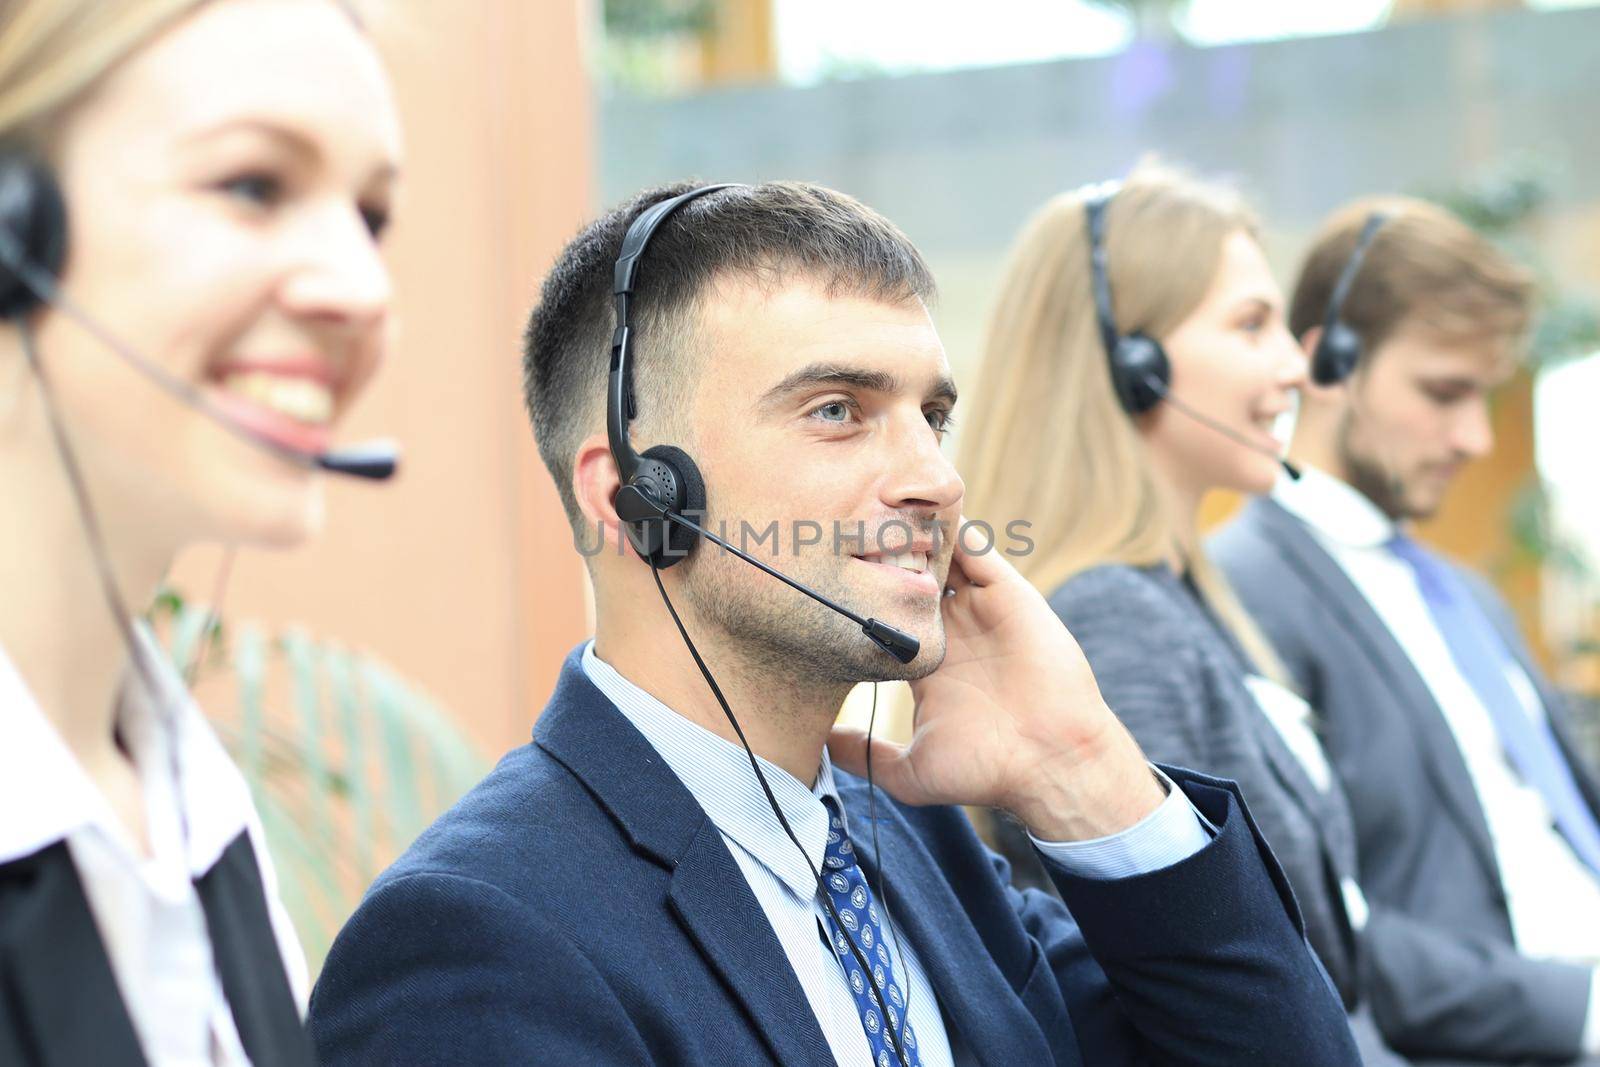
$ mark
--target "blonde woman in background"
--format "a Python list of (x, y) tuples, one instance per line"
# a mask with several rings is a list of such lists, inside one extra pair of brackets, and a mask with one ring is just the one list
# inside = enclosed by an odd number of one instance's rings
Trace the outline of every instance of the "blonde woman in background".
[[(978, 394), (967, 421), (960, 467), (968, 487), (967, 515), (997, 526), (1026, 519), (1035, 550), (1016, 561), (1081, 643), (1107, 701), (1153, 759), (1235, 779), (1296, 892), (1310, 940), (1342, 997), (1367, 1064), (1405, 1063), (1385, 1045), (1372, 1019), (1363, 957), (1372, 928), (1356, 887), (1353, 830), (1344, 797), (1329, 775), (1305, 704), (1273, 680), (1281, 675), (1274, 654), (1199, 548), (1198, 517), (1202, 497), (1213, 488), (1263, 494), (1280, 472), (1272, 424), (1292, 406), (1306, 363), (1284, 323), (1283, 299), (1260, 246), (1254, 217), (1234, 193), (1147, 164), (1121, 185), (1058, 196), (1028, 222), (1012, 255), (989, 329)], [(1120, 338), (1137, 333), (1161, 345), (1170, 369), (1134, 368), (1115, 386), (1109, 354)], [(1091, 244), (1099, 245), (1111, 304), (1108, 324), (1097, 312)]]
[[(0, 1029), (0, 1064), (309, 1064), (312, 1055), (302, 1025), (306, 965), (279, 902), (247, 786), (138, 619), (177, 552), (192, 542), (293, 546), (317, 529), (322, 495), (315, 467), (336, 423), (381, 361), (388, 326), (389, 281), (376, 244), (389, 210), (399, 153), (398, 117), (375, 51), (348, 7), (331, 0), (0, 0), (0, 212), (9, 227), (0, 329)], [(59, 189), (69, 226), (50, 218), (50, 188)], [(40, 298), (57, 272), (62, 300)], [(84, 310), (116, 345), (74, 316)]]

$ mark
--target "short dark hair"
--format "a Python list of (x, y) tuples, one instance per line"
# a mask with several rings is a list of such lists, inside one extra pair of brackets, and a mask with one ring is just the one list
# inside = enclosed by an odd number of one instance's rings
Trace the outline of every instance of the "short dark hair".
[[(639, 271), (634, 300), (633, 374), (640, 418), (660, 419), (686, 407), (693, 390), (695, 305), (715, 279), (724, 275), (774, 286), (796, 277), (815, 279), (834, 295), (857, 295), (889, 303), (932, 301), (935, 285), (925, 262), (907, 237), (889, 221), (849, 196), (815, 185), (790, 181), (729, 188), (702, 196), (679, 209), (656, 231)], [(570, 474), (578, 445), (600, 422), (613, 328), (612, 285), (614, 263), (628, 227), (648, 206), (696, 187), (686, 182), (649, 189), (585, 227), (562, 251), (547, 276), (525, 331), (523, 365), (524, 396), (539, 449), (574, 526), (581, 520)]]
[(1404, 196), (1370, 197), (1345, 206), (1330, 217), (1316, 235), (1300, 271), (1290, 303), (1289, 326), (1296, 338), (1323, 325), (1333, 290), (1354, 251), (1361, 229), (1376, 210), (1389, 216), (1376, 233), (1343, 304), (1341, 317), (1361, 338), (1368, 355), (1382, 345), (1403, 323), (1414, 322), (1445, 338), (1519, 341), (1527, 333), (1533, 313), (1534, 289), (1530, 273), (1444, 207)]

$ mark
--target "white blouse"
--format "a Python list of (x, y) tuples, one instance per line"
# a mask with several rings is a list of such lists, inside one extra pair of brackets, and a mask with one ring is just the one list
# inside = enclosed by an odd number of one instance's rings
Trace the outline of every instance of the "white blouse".
[[(241, 1044), (214, 959), (205, 916), (193, 881), (208, 872), (239, 834), (248, 833), (257, 858), (274, 932), (296, 1000), (304, 1014), (308, 983), (304, 956), (277, 895), (276, 880), (246, 783), (147, 631), (138, 633), (170, 714), (158, 713), (131, 674), (116, 724), (141, 785), (150, 852), (141, 851), (37, 704), (19, 674), (0, 648), (0, 853), (0, 864), (16, 860), (64, 840), (75, 864), (122, 996), (145, 1056), (153, 1067), (237, 1067), (250, 1062)], [(177, 751), (177, 780), (172, 756)]]

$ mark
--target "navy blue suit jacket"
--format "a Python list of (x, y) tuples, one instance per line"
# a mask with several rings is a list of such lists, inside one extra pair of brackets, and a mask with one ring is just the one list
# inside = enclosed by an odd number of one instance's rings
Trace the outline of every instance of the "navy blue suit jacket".
[[(324, 1063), (832, 1064), (828, 1046), (779, 942), (715, 826), (646, 740), (587, 679), (574, 652), (528, 746), (515, 750), (375, 883), (331, 950), (310, 1004), (313, 1034)], [(1003, 862), (983, 846), (960, 809), (903, 807), (880, 795), (879, 836), (894, 914), (926, 970), (952, 1033), (986, 1065), (1127, 1063), (1348, 1065), (1358, 1062), (1343, 1010), (1306, 944), (1291, 893), (1231, 784), (1176, 770), (1172, 776), (1221, 833), (1196, 856), (1160, 872), (1111, 882), (1056, 876), (1067, 906), (1045, 894), (1012, 890)], [(853, 820), (867, 819), (865, 782), (840, 773), (838, 787)]]

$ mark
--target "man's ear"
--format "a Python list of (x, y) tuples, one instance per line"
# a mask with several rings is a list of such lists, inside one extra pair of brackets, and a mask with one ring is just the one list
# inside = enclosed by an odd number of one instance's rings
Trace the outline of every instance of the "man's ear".
[(621, 487), (620, 474), (610, 450), (606, 433), (594, 433), (581, 442), (574, 456), (572, 475), (573, 491), (587, 528), (599, 530), (602, 550), (617, 555), (619, 538), (625, 545), (627, 553), (640, 559), (630, 539), (622, 533), (622, 525), (615, 508), (615, 499)]

